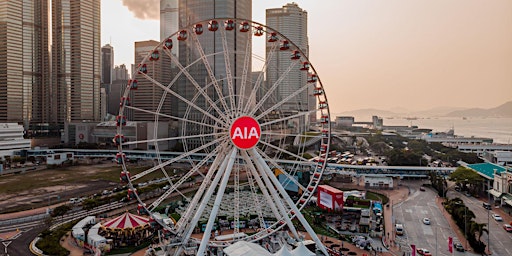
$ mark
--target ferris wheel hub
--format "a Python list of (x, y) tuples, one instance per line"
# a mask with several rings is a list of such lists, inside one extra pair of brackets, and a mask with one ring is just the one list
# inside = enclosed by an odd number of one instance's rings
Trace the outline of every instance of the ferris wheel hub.
[(231, 125), (230, 132), (230, 138), (234, 145), (240, 149), (250, 149), (254, 147), (259, 141), (261, 137), (261, 129), (259, 123), (253, 118), (249, 116), (241, 116), (234, 120), (233, 124)]

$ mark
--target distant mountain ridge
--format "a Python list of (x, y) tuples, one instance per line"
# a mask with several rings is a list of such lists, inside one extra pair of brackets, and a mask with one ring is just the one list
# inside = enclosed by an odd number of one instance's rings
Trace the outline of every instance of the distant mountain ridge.
[(443, 107), (438, 107), (428, 110), (409, 112), (402, 112), (401, 109), (394, 108), (400, 112), (370, 108), (334, 113), (335, 116), (345, 115), (343, 116), (355, 116), (362, 117), (360, 116), (370, 117), (375, 115), (381, 117), (503, 117), (512, 118), (512, 100), (496, 107), (488, 109), (478, 108), (465, 108)]

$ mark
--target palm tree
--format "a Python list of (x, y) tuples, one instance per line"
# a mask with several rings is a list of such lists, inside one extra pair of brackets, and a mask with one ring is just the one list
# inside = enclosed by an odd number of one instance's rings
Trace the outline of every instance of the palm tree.
[(480, 223), (472, 222), (470, 228), (470, 233), (473, 234), (478, 234), (478, 241), (482, 242), (481, 241), (481, 236), (482, 236), (484, 232), (488, 234), (488, 230), (489, 229), (485, 228), (487, 224), (483, 223)]

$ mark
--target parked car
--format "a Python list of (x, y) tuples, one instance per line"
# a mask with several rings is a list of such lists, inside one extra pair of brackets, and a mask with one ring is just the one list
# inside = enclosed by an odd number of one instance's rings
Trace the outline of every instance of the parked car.
[(495, 221), (503, 221), (502, 217), (500, 215), (494, 213), (493, 212), (492, 217)]
[(465, 250), (462, 244), (460, 243), (454, 243), (454, 247), (456, 251), (464, 252)]
[(418, 254), (424, 256), (432, 256), (432, 255), (429, 250), (428, 250), (424, 248), (418, 248), (417, 251)]
[(492, 208), (490, 204), (484, 202), (483, 205), (484, 208), (488, 210), (490, 210)]
[(430, 225), (430, 219), (428, 218), (423, 218), (423, 224), (428, 225)]
[(507, 232), (512, 232), (512, 225), (506, 224), (504, 224), (503, 227)]
[(420, 188), (420, 191), (425, 191), (425, 188), (422, 186), (420, 186), (419, 190)]

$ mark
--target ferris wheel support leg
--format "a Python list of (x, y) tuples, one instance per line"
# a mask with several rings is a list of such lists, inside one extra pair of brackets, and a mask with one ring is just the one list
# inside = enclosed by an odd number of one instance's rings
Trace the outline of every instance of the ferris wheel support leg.
[(223, 174), (222, 180), (217, 193), (216, 198), (205, 229), (197, 254), (198, 255), (204, 255), (210, 236), (213, 225), (217, 216), (218, 211), (220, 207), (223, 196), (231, 174), (236, 157), (237, 148), (233, 147), (233, 149), (229, 157), (227, 166), (225, 170), (220, 170)]
[(256, 160), (262, 166), (266, 172), (267, 176), (271, 179), (275, 186), (279, 191), (288, 204), (292, 209), (295, 213), (295, 215), (312, 238), (316, 242), (316, 247), (320, 249), (325, 255), (329, 255), (323, 244), (316, 234), (312, 228), (301, 213), (295, 204), (288, 195), (282, 186), (279, 181), (272, 173), (269, 167), (253, 147), (251, 150), (252, 155)]
[[(252, 164), (248, 164), (249, 169), (252, 175), (255, 179), (268, 204), (271, 208), (272, 211), (274, 215), (277, 219), (280, 219), (280, 215), (267, 189), (260, 177), (254, 165)], [(251, 158), (250, 160), (249, 156), (246, 151), (242, 151), (241, 154), (246, 162), (247, 163), (252, 163)], [(261, 223), (261, 228), (265, 228), (264, 222)]]
[[(186, 244), (190, 238), (195, 226), (196, 226), (209, 200), (221, 178), (223, 175), (223, 171), (226, 167), (228, 163), (228, 158), (225, 158), (222, 163), (214, 179), (208, 188), (207, 192), (205, 193), (203, 198), (193, 218), (188, 226), (188, 230), (186, 230), (186, 233), (183, 239), (182, 238), (183, 244), (176, 251), (175, 255), (181, 255), (183, 248)], [(233, 148), (230, 155), (236, 154), (236, 148)]]
[[(282, 200), (279, 196), (279, 193), (274, 189), (274, 185), (272, 183), (269, 179), (268, 175), (270, 174), (264, 170), (269, 167), (265, 164), (262, 164), (260, 160), (255, 162), (257, 168), (260, 172), (260, 174), (265, 182), (266, 186), (270, 191), (273, 198), (274, 198), (274, 202), (273, 203), (277, 205), (277, 206), (281, 212), (282, 216), (290, 229), (292, 233), (297, 241), (300, 241), (300, 237), (288, 214), (288, 213), (283, 204), (277, 202), (282, 202)], [(256, 157), (261, 156), (258, 154), (252, 156)], [(253, 155), (255, 152), (257, 151), (253, 151)], [(279, 186), (281, 186), (280, 183)]]

